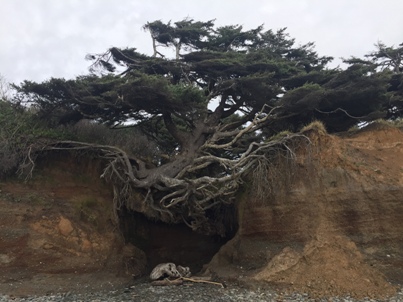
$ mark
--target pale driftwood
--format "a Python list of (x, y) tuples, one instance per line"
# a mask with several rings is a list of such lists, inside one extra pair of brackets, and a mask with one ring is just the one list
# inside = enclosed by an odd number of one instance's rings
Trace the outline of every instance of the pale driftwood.
[(181, 277), (191, 277), (192, 275), (190, 271), (190, 268), (188, 267), (184, 267), (180, 265), (179, 264), (176, 268), (179, 273)]
[[(192, 279), (197, 280), (211, 281), (212, 279), (212, 277), (210, 276), (193, 276)], [(186, 277), (185, 275), (184, 277)], [(189, 278), (188, 276), (187, 278)]]
[(191, 273), (189, 267), (184, 267), (180, 265), (177, 266), (173, 263), (161, 263), (154, 268), (150, 274), (150, 279), (153, 280), (159, 280), (164, 278), (168, 278), (191, 277)]
[(200, 279), (196, 277), (191, 278), (187, 278), (181, 277), (183, 278), (179, 278), (183, 280), (183, 281), (187, 281), (197, 283), (205, 283), (215, 285), (222, 286), (220, 287), (224, 288), (224, 285), (222, 283), (210, 281), (202, 279)]
[[(161, 263), (154, 268), (150, 274), (150, 279), (152, 280), (156, 280), (161, 279), (165, 277), (170, 277), (177, 278), (182, 277), (175, 264), (173, 263)], [(182, 267), (181, 267), (181, 268), (185, 269)]]
[(210, 281), (212, 279), (209, 277), (196, 277), (190, 278), (182, 277), (180, 278), (174, 279), (172, 280), (168, 278), (161, 280), (156, 280), (151, 282), (151, 285), (156, 286), (161, 286), (182, 285), (184, 281), (188, 282), (199, 283), (203, 283), (221, 286), (222, 288), (226, 288), (225, 287), (222, 283)]
[(177, 285), (181, 285), (183, 284), (183, 280), (180, 278), (172, 280), (168, 279), (160, 280), (156, 280), (151, 282), (151, 285), (156, 286), (166, 286)]

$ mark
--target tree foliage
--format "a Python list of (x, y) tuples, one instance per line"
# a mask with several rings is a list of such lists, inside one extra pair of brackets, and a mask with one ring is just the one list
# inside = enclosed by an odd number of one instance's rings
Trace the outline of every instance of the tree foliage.
[[(69, 141), (57, 142), (51, 148), (81, 149), (88, 148), (109, 162), (103, 176), (110, 178), (115, 184), (117, 208), (123, 205), (164, 221), (178, 222), (185, 221), (194, 229), (208, 233), (226, 233), (219, 212), (233, 202), (232, 198), (246, 174), (274, 158), (273, 154), (283, 153), (292, 159), (293, 155), (291, 146), (295, 140), (307, 140), (300, 133), (271, 140), (267, 138), (284, 130), (295, 132), (313, 120), (321, 120), (330, 132), (343, 131), (360, 122), (373, 120), (380, 117), (397, 118), (401, 116), (401, 70), (395, 67), (399, 51), (382, 45), (364, 61), (354, 58), (347, 61), (350, 65), (346, 70), (326, 68), (332, 57), (318, 55), (312, 43), (297, 45), (284, 28), (276, 31), (264, 29), (263, 25), (247, 31), (240, 25), (215, 27), (214, 20), (203, 22), (186, 19), (173, 23), (159, 20), (147, 23), (143, 28), (151, 34), (154, 52), (151, 56), (138, 53), (135, 48), (110, 48), (104, 53), (86, 55), (91, 62), (90, 74), (71, 80), (53, 78), (42, 83), (26, 81), (15, 87), (19, 92), (17, 101), (32, 103), (38, 110), (38, 115), (54, 125), (74, 122), (86, 118), (107, 125), (118, 132), (123, 128), (132, 127), (147, 135), (150, 141), (156, 142), (158, 147), (151, 165), (143, 159), (137, 158), (114, 146), (100, 146)], [(175, 50), (174, 58), (167, 57), (161, 48)], [(143, 200), (134, 199), (134, 191), (143, 193)]]

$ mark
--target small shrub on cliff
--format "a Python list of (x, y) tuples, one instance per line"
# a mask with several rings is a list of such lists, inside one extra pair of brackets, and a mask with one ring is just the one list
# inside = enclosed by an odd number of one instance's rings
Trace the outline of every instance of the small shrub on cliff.
[(0, 177), (3, 177), (8, 174), (17, 167), (20, 157), (20, 150), (23, 145), (27, 144), (20, 134), (26, 130), (29, 126), (22, 111), (20, 109), (13, 107), (11, 103), (4, 101), (0, 101)]
[(157, 145), (139, 132), (135, 135), (133, 135), (134, 129), (127, 128), (125, 129), (111, 129), (105, 125), (92, 122), (91, 120), (84, 119), (73, 125), (67, 127), (69, 133), (74, 136), (76, 140), (84, 142), (97, 144), (115, 146), (120, 148), (131, 155), (135, 155), (152, 158), (155, 157), (157, 150)]
[(364, 131), (375, 129), (379, 129), (377, 130), (383, 129), (396, 128), (402, 130), (403, 130), (403, 120), (399, 118), (400, 119), (392, 120), (379, 119), (372, 122), (353, 126), (347, 131), (351, 134), (354, 134), (359, 132)]
[(0, 103), (0, 178), (10, 174), (17, 169), (27, 150), (40, 139), (61, 139), (72, 138), (66, 132), (59, 129), (55, 129), (47, 128), (44, 124), (37, 120), (34, 114), (28, 109), (7, 101), (1, 100)]
[(379, 119), (375, 121), (374, 120), (373, 124), (378, 126), (379, 127), (386, 126), (386, 128), (390, 127), (399, 128), (399, 129), (403, 128), (403, 120), (401, 119), (391, 120)]
[(312, 130), (317, 132), (321, 134), (327, 134), (327, 131), (325, 126), (324, 123), (318, 120), (316, 120), (305, 126), (301, 129), (301, 133), (306, 133), (304, 132), (312, 131)]

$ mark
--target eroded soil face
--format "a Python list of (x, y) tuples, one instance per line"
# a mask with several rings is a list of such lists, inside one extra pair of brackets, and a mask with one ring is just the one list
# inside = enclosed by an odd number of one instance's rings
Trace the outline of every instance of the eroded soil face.
[(151, 221), (139, 213), (128, 212), (121, 216), (121, 230), (125, 235), (126, 241), (141, 249), (145, 253), (147, 260), (147, 268), (150, 270), (160, 263), (172, 262), (176, 264), (189, 267), (191, 272), (196, 273), (202, 269), (203, 265), (207, 264), (218, 251), (222, 245), (229, 240), (218, 236), (208, 236), (193, 232), (189, 227), (183, 224), (168, 224), (160, 222)]
[[(80, 291), (111, 288), (126, 283), (130, 274), (141, 274), (145, 266), (145, 257), (140, 250), (124, 246), (122, 237), (112, 223), (111, 210), (111, 191), (98, 177), (94, 177), (99, 167), (96, 163), (88, 163), (78, 162), (74, 159), (59, 162), (51, 158), (53, 164), (40, 163), (34, 178), (27, 183), (17, 180), (0, 183), (0, 292), (4, 294), (29, 295), (73, 290)], [(138, 260), (137, 267), (125, 268), (124, 266), (137, 253)]]
[(224, 243), (222, 238), (205, 236), (192, 232), (190, 228), (184, 225), (169, 225), (148, 220), (140, 214), (120, 212), (120, 224), (116, 223), (113, 208), (113, 196), (111, 186), (103, 182), (98, 176), (103, 172), (99, 162), (58, 155), (38, 163), (32, 179), (25, 183), (18, 179), (0, 182), (0, 293), (16, 295), (38, 295), (61, 292), (91, 292), (111, 289), (133, 283), (134, 279), (147, 276), (156, 265), (162, 262), (171, 262), (190, 267), (192, 272), (197, 272), (208, 262)]
[(266, 284), (279, 286), (282, 290), (307, 292), (314, 296), (324, 296), (347, 295), (358, 297), (384, 297), (395, 293), (395, 286), (403, 283), (403, 133), (396, 128), (374, 127), (343, 137), (338, 137), (314, 133), (309, 134), (311, 145), (310, 150), (300, 150), (292, 179), (285, 190), (280, 186), (266, 200), (255, 200), (251, 191), (240, 200), (240, 229), (237, 236), (220, 250), (206, 270), (222, 276), (229, 276), (244, 283), (251, 286)]
[[(313, 296), (349, 296), (382, 298), (393, 294), (396, 286), (403, 282), (403, 133), (396, 128), (373, 127), (354, 134), (339, 137), (313, 132), (308, 133), (311, 143), (309, 148), (298, 150), (291, 177), (286, 184), (274, 184), (273, 189), (264, 199), (257, 198), (252, 191), (243, 190), (238, 202), (238, 233), (227, 243), (211, 238), (201, 238), (178, 226), (166, 226), (137, 217), (127, 218), (121, 226), (122, 233), (117, 230), (112, 209), (112, 189), (99, 178), (102, 168), (96, 161), (72, 158), (47, 158), (46, 162), (39, 163), (33, 179), (26, 184), (17, 179), (0, 182), (0, 293), (22, 295), (44, 294), (54, 292), (106, 290), (132, 283), (134, 277), (144, 276), (160, 261), (171, 261), (198, 269), (214, 255), (213, 259), (204, 268), (204, 273), (226, 280), (253, 287), (274, 286), (284, 291), (308, 292)], [(187, 257), (193, 253), (198, 260)]]

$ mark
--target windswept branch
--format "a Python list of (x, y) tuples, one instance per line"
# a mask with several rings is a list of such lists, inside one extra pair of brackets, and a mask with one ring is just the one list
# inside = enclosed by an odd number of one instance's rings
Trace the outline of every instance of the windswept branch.
[[(263, 113), (267, 105), (265, 105), (260, 112), (256, 114), (254, 118), (248, 126), (243, 129), (239, 130), (234, 130), (230, 132), (223, 132), (219, 130), (216, 134), (214, 134), (210, 140), (206, 142), (202, 149), (206, 149), (210, 148), (215, 149), (224, 149), (228, 148), (232, 146), (243, 136), (247, 133), (251, 133), (256, 131), (261, 125), (265, 123), (271, 118), (273, 118), (273, 112), (281, 107), (275, 107), (270, 109), (269, 113)], [(225, 137), (234, 137), (230, 142), (222, 144), (216, 143)]]

